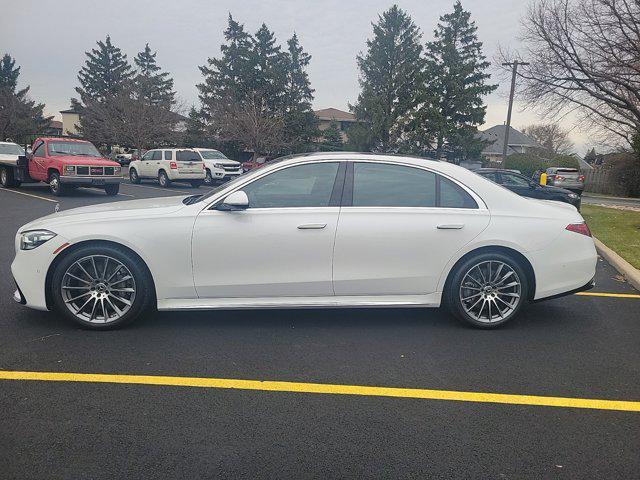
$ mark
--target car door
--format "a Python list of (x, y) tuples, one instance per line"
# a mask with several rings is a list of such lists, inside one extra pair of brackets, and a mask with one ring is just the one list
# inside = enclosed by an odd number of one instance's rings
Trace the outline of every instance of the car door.
[(332, 252), (339, 212), (339, 195), (344, 177), (344, 167), (337, 161), (319, 162), (285, 166), (237, 188), (247, 194), (250, 207), (241, 211), (222, 211), (215, 205), (208, 207), (199, 214), (194, 225), (192, 245), (194, 281), (199, 298), (242, 297), (303, 297), (332, 295)]
[(29, 161), (29, 176), (35, 180), (42, 181), (47, 181), (46, 148), (46, 144), (43, 140), (33, 147), (35, 147)]
[(149, 150), (142, 156), (139, 162), (139, 170), (138, 175), (141, 177), (150, 177), (156, 175), (152, 175), (152, 169), (150, 163), (154, 152), (153, 150)]
[(372, 296), (389, 295), (420, 295), (435, 292), (440, 277), (449, 259), (488, 226), (489, 213), (481, 201), (455, 182), (427, 169), (408, 165), (373, 162), (351, 162), (347, 171), (344, 196), (337, 229), (333, 265), (335, 294)]
[(535, 184), (527, 178), (521, 175), (511, 172), (503, 171), (499, 173), (500, 180), (499, 183), (521, 196), (535, 198), (539, 198), (544, 197), (544, 194), (539, 190), (535, 188)]

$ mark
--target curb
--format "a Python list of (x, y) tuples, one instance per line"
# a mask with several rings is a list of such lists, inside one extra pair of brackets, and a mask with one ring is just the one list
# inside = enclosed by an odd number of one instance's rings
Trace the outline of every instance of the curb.
[(609, 262), (632, 286), (638, 290), (640, 290), (640, 271), (634, 267), (613, 250), (608, 247), (595, 237), (593, 237), (597, 252)]

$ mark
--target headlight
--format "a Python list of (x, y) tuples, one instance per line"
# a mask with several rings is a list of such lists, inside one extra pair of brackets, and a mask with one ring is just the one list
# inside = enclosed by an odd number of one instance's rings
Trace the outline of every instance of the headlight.
[(214, 167), (220, 169), (224, 169), (224, 168), (223, 164), (217, 163), (216, 164), (215, 162)]
[(121, 175), (121, 171), (122, 171), (121, 167), (114, 167), (114, 175), (119, 176)]
[(22, 250), (30, 250), (34, 249), (50, 240), (56, 236), (56, 234), (50, 231), (46, 230), (33, 230), (21, 233), (20, 248)]
[(569, 192), (568, 197), (572, 199), (576, 199), (580, 196), (574, 193), (570, 193)]
[(74, 165), (66, 165), (64, 171), (66, 176), (67, 175), (75, 175), (76, 173), (76, 166)]

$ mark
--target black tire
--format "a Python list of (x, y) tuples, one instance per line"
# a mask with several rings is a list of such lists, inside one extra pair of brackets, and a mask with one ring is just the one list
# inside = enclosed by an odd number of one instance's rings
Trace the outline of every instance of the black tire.
[(52, 172), (49, 177), (49, 182), (48, 180), (50, 190), (53, 195), (58, 197), (66, 194), (67, 190), (66, 186), (60, 182), (60, 175), (56, 172)]
[(119, 193), (120, 185), (118, 184), (108, 184), (110, 185), (105, 185), (104, 189), (107, 196), (114, 196), (118, 194)]
[(168, 176), (164, 170), (161, 170), (158, 175), (158, 181), (161, 187), (166, 188), (170, 187), (172, 182), (171, 181)]
[[(455, 267), (451, 274), (443, 300), (445, 305), (454, 316), (468, 325), (482, 329), (490, 329), (498, 327), (513, 319), (527, 301), (529, 288), (527, 275), (520, 263), (509, 255), (497, 252), (488, 252), (471, 256)], [(485, 293), (484, 287), (467, 282), (464, 287), (462, 283), (467, 273), (476, 266), (484, 262), (495, 262), (494, 267), (500, 262), (511, 268), (516, 275), (519, 282), (519, 297), (516, 304), (505, 314), (504, 318), (498, 318), (492, 322), (485, 319), (481, 321), (475, 318), (465, 309), (461, 296), (462, 290), (469, 288), (473, 285), (474, 290), (481, 290), (480, 296), (491, 295), (491, 291)], [(494, 305), (504, 306), (493, 300)], [(482, 318), (482, 309), (480, 314)]]
[(129, 174), (130, 182), (133, 184), (140, 184), (141, 180), (135, 168), (130, 168), (129, 170)]
[(6, 167), (0, 167), (0, 185), (3, 187), (8, 188), (16, 186), (16, 182), (15, 182), (13, 169)]
[[(79, 248), (64, 256), (56, 266), (49, 286), (55, 309), (67, 318), (86, 329), (97, 330), (108, 330), (120, 328), (141, 316), (150, 306), (154, 296), (152, 279), (146, 267), (139, 259), (123, 248), (110, 245), (87, 245)], [(135, 284), (135, 296), (129, 309), (121, 317), (105, 323), (94, 323), (79, 317), (71, 311), (63, 297), (63, 280), (66, 272), (76, 261), (93, 255), (107, 256), (124, 264), (133, 277)]]
[(199, 188), (202, 186), (203, 182), (202, 180), (194, 180), (196, 181), (191, 181), (190, 184), (192, 188)]
[(209, 185), (213, 185), (214, 182), (210, 169), (206, 169), (206, 175), (204, 181), (205, 184)]

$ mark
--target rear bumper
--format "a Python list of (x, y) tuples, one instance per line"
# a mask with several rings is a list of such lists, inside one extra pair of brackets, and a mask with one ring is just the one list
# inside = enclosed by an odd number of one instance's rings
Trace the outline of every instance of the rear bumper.
[(109, 184), (117, 184), (122, 183), (124, 177), (90, 177), (68, 176), (61, 176), (59, 181), (63, 184), (68, 185), (91, 186), (103, 186)]
[(546, 297), (534, 299), (533, 303), (559, 298), (581, 292), (590, 290), (595, 287), (595, 277), (586, 284), (581, 287), (571, 290)]

